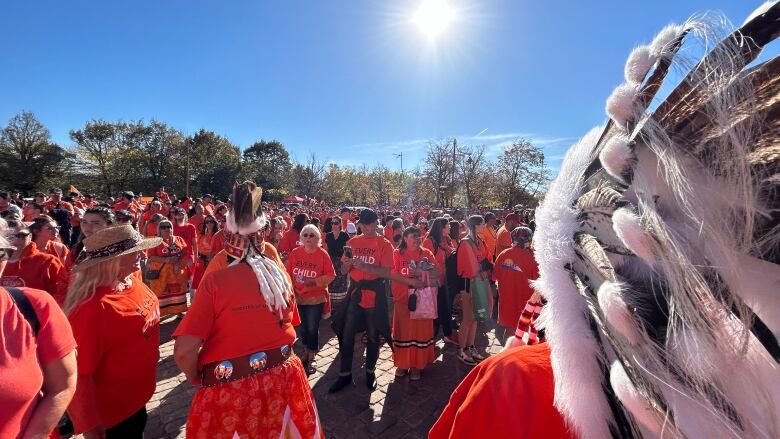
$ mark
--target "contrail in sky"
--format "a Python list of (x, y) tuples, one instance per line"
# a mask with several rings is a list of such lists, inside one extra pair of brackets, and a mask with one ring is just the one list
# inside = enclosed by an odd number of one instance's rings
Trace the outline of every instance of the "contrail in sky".
[(488, 129), (489, 128), (486, 128), (484, 129), (474, 136), (475, 137), (477, 137), (485, 133)]

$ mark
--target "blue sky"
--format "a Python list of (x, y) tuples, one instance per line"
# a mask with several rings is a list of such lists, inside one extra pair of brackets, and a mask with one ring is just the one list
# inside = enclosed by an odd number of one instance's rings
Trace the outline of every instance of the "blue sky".
[(657, 31), (669, 22), (681, 22), (695, 12), (717, 10), (738, 24), (760, 3), (736, 0), (624, 2), (493, 0), (448, 0), (456, 15), (448, 30), (432, 41), (410, 20), (421, 0), (287, 1), (70, 1), (8, 1), (0, 11), (0, 40), (3, 52), (0, 74), (0, 121), (5, 121), (23, 109), (33, 111), (61, 145), (70, 145), (67, 132), (94, 118), (131, 120), (156, 118), (190, 134), (201, 128), (214, 130), (244, 148), (256, 140), (275, 138), (283, 142), (294, 157), (302, 160), (313, 150), (320, 158), (345, 164), (380, 163), (396, 168), (400, 163), (393, 153), (403, 152), (406, 170), (421, 158), (428, 140), (456, 136), (462, 144), (485, 144), (493, 155), (519, 135), (529, 137), (545, 148), (550, 166), (556, 171), (564, 151), (579, 136), (605, 119), (603, 105), (611, 90), (622, 81), (624, 59), (635, 45), (651, 40)]

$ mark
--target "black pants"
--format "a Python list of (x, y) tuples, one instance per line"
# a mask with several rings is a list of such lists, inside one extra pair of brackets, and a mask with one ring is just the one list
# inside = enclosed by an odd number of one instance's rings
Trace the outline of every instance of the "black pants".
[(361, 308), (356, 300), (352, 300), (346, 310), (346, 314), (340, 349), (341, 361), (340, 374), (345, 375), (351, 373), (354, 350), (355, 338), (359, 321), (363, 317), (365, 321), (367, 335), (366, 370), (373, 372), (375, 369), (379, 354), (379, 346), (374, 316), (375, 308), (366, 309)]
[(453, 331), (452, 324), (452, 301), (447, 286), (442, 286), (438, 288), (437, 295), (437, 318), (433, 321), (434, 329), (433, 335), (435, 339), (440, 327), (444, 336), (451, 336)]
[(144, 435), (143, 434), (147, 420), (147, 412), (145, 407), (118, 424), (106, 430), (106, 439), (143, 439)]
[(311, 305), (304, 305), (298, 304), (298, 308), (301, 319), (301, 334), (302, 342), (309, 352), (318, 352), (319, 348), (319, 326), (323, 311), (324, 303), (319, 304)]

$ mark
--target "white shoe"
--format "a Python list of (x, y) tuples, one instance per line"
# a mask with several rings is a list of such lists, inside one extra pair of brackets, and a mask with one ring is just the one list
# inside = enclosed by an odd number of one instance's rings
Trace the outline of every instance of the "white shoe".
[(477, 363), (469, 354), (469, 353), (463, 350), (459, 350), (457, 354), (457, 358), (463, 363), (467, 365), (472, 366), (476, 365)]
[(479, 354), (474, 346), (469, 346), (467, 349), (468, 353), (474, 361), (478, 362), (482, 361), (486, 358), (485, 357)]

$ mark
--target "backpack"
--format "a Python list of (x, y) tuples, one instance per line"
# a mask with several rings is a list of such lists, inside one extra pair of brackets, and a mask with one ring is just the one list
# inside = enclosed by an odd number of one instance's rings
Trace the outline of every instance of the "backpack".
[(5, 287), (17, 307), (23, 315), (25, 319), (30, 325), (36, 338), (40, 329), (40, 321), (35, 310), (26, 295), (20, 289), (12, 287)]

